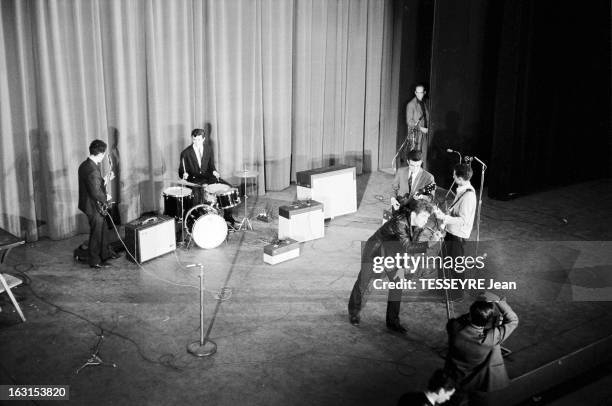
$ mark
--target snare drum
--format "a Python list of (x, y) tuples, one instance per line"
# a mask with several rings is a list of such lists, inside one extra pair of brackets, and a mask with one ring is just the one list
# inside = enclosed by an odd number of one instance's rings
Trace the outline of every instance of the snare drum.
[(232, 208), (240, 204), (240, 198), (238, 193), (238, 189), (225, 184), (217, 183), (215, 184), (211, 184), (206, 186), (206, 191), (210, 194), (216, 196), (216, 200), (219, 208), (224, 209)]
[(212, 206), (205, 204), (201, 204), (195, 206), (189, 210), (185, 216), (185, 225), (187, 233), (199, 247), (206, 249), (211, 249), (220, 245), (226, 238), (228, 231), (227, 225), (225, 221)]
[(181, 207), (184, 213), (193, 206), (193, 197), (191, 189), (184, 187), (175, 187), (167, 187), (163, 192), (164, 204), (164, 215), (179, 218), (181, 217)]

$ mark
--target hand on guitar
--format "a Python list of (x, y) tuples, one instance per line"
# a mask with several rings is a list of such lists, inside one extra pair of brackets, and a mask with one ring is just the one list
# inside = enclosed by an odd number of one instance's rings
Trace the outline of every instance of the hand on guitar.
[(434, 207), (434, 214), (438, 220), (440, 220), (444, 221), (447, 215), (440, 209), (438, 207)]
[(420, 132), (424, 134), (427, 134), (428, 132), (428, 128), (423, 127), (419, 127)]
[(106, 185), (112, 180), (115, 178), (115, 175), (113, 171), (111, 169), (111, 171), (107, 173), (107, 174), (104, 178), (104, 184)]
[(398, 200), (394, 197), (391, 197), (390, 201), (391, 203), (392, 208), (395, 210), (399, 210), (400, 206), (400, 204)]

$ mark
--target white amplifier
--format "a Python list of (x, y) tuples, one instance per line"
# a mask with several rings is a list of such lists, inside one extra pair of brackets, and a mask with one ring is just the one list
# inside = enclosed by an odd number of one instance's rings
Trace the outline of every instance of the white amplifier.
[(292, 239), (301, 242), (324, 237), (324, 227), (323, 206), (320, 202), (314, 201), (301, 201), (291, 205), (279, 207), (279, 220), (278, 239)]
[(296, 173), (297, 187), (297, 200), (315, 200), (323, 203), (324, 207), (324, 218), (332, 218), (336, 216), (357, 212), (356, 179), (356, 171), (355, 167), (344, 165), (338, 165), (334, 166), (326, 167)]
[[(129, 251), (139, 263), (144, 262), (173, 251), (176, 249), (176, 235), (174, 219), (167, 216), (158, 216), (145, 219), (139, 219), (126, 224), (125, 229), (125, 239), (126, 245)], [(128, 259), (133, 260), (128, 253)]]

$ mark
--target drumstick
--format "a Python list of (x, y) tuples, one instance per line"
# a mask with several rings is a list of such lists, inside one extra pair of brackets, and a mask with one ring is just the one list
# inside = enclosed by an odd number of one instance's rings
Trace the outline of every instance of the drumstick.
[(184, 173), (186, 173), (185, 165), (184, 161), (184, 157), (182, 160), (182, 164)]

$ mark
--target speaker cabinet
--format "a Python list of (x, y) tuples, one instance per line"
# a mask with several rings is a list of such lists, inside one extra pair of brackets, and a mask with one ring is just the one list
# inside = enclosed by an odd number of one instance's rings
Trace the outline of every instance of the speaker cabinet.
[[(156, 216), (158, 217), (140, 218), (125, 225), (125, 242), (130, 254), (140, 263), (150, 260), (175, 250), (176, 249), (175, 230), (175, 224), (173, 218), (166, 216)], [(133, 260), (130, 255), (127, 255), (128, 259)]]

